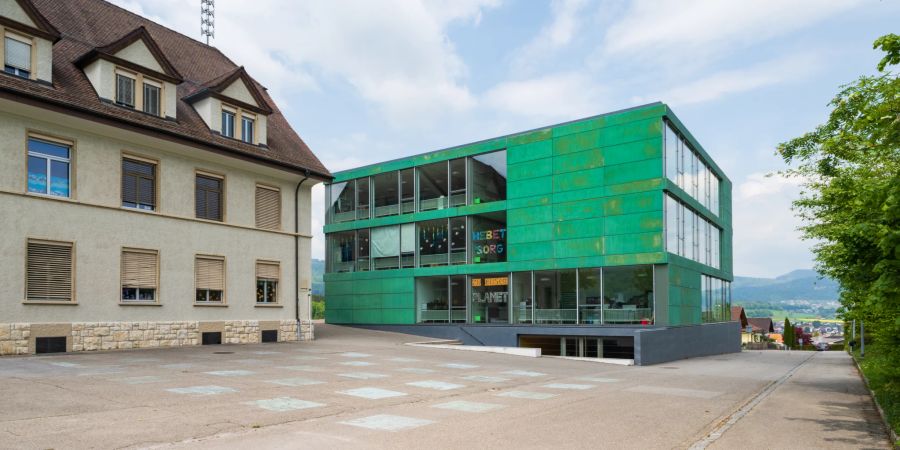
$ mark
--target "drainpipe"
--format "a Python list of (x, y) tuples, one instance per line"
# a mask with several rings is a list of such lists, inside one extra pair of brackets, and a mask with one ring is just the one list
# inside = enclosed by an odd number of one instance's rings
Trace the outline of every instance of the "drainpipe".
[[(295, 264), (295, 293), (296, 297), (295, 306), (295, 316), (297, 324), (298, 342), (300, 339), (302, 328), (299, 309), (300, 299), (299, 276), (300, 278), (299, 263), (299, 190), (303, 183), (310, 177), (310, 173), (309, 169), (304, 169), (304, 177), (297, 185), (295, 189), (294, 213), (295, 223), (295, 240), (294, 244)], [(311, 325), (311, 305), (309, 320)]]

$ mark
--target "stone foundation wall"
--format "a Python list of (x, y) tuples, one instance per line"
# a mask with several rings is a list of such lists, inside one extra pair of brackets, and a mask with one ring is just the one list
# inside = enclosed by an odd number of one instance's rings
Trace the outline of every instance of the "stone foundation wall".
[[(70, 325), (71, 333), (50, 332), (47, 336), (68, 335), (68, 349), (73, 352), (124, 349), (173, 347), (201, 345), (201, 331), (213, 330), (222, 331), (222, 344), (248, 344), (261, 342), (261, 329), (278, 329), (280, 342), (314, 339), (313, 324), (309, 322), (303, 322), (298, 333), (297, 323), (291, 320), (287, 321), (265, 322), (262, 327), (260, 321), (248, 320), (212, 323), (192, 321), (142, 322), (78, 322), (64, 325), (67, 330)], [(0, 355), (17, 355), (34, 353), (34, 338), (46, 336), (34, 330), (51, 330), (44, 324), (14, 323), (0, 323)]]
[(29, 354), (30, 324), (26, 323), (0, 323), (0, 355), (8, 355)]

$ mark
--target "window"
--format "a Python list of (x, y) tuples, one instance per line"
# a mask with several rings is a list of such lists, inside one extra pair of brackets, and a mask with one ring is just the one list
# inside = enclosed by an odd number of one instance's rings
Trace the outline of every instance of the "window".
[(602, 278), (601, 269), (597, 268), (579, 269), (578, 273), (579, 295), (578, 299), (579, 307), (579, 322), (583, 324), (599, 324), (602, 320)]
[(196, 174), (195, 197), (196, 217), (209, 220), (222, 221), (223, 217), (222, 203), (223, 197), (223, 179), (215, 176)]
[(606, 267), (602, 269), (602, 282), (604, 299), (603, 316), (604, 323), (653, 323), (653, 279), (652, 266), (636, 266)]
[(471, 263), (505, 262), (507, 253), (506, 242), (507, 237), (506, 220), (506, 212), (498, 212), (481, 215), (473, 216), (472, 221), (472, 230), (471, 234), (472, 252)]
[(356, 205), (357, 213), (356, 219), (367, 219), (371, 217), (369, 192), (369, 178), (362, 178), (356, 180), (357, 201)]
[(235, 134), (235, 113), (227, 110), (223, 109), (221, 115), (221, 134), (226, 137), (234, 138)]
[(122, 163), (122, 206), (126, 207), (152, 211), (155, 210), (156, 198), (155, 194), (156, 188), (156, 164), (144, 161), (128, 158), (123, 158)]
[(411, 268), (415, 266), (415, 248), (416, 244), (415, 225), (414, 223), (401, 224), (401, 241), (400, 245), (401, 265), (402, 268)]
[(269, 262), (257, 261), (256, 266), (256, 302), (262, 304), (274, 304), (278, 302), (278, 284), (280, 276), (280, 264), (276, 262)]
[(399, 214), (399, 191), (398, 178), (399, 172), (394, 171), (373, 175), (372, 182), (374, 190), (374, 203), (375, 217), (379, 217)]
[(255, 142), (254, 137), (255, 119), (247, 116), (242, 116), (242, 139), (244, 142), (254, 144)]
[(27, 188), (29, 192), (65, 197), (70, 197), (70, 168), (71, 146), (36, 138), (28, 138), (28, 161), (27, 166), (28, 173)]
[(71, 243), (31, 240), (27, 240), (26, 270), (26, 301), (52, 301), (61, 302), (73, 300), (74, 275), (73, 273), (74, 249)]
[(264, 229), (277, 230), (281, 229), (281, 194), (279, 189), (265, 186), (257, 185), (255, 195), (255, 213), (256, 227)]
[(404, 169), (400, 171), (401, 199), (401, 213), (405, 214), (415, 212), (415, 192), (414, 171), (413, 167), (408, 169)]
[(665, 201), (666, 229), (666, 248), (668, 252), (672, 253), (715, 268), (720, 268), (720, 248), (721, 230), (715, 225), (671, 196), (667, 196)]
[(466, 196), (466, 161), (464, 158), (449, 160), (450, 182), (450, 207), (466, 205), (467, 201)]
[(417, 224), (419, 239), (419, 266), (423, 267), (443, 265), (448, 265), (448, 219), (438, 219), (429, 221), (420, 222)]
[(534, 319), (534, 324), (551, 323), (576, 324), (577, 307), (576, 270), (563, 270), (561, 271), (542, 271), (534, 273), (534, 290), (535, 294)]
[(328, 253), (327, 257), (329, 265), (328, 272), (352, 272), (356, 261), (355, 254), (356, 247), (354, 230), (345, 232), (331, 233), (328, 237)]
[(449, 207), (448, 194), (448, 165), (446, 161), (431, 164), (420, 167), (417, 171), (418, 175), (419, 199), (419, 211), (424, 211), (438, 209), (443, 209)]
[(32, 40), (27, 38), (14, 36), (8, 34), (4, 40), (5, 53), (4, 72), (24, 78), (30, 78), (32, 71)]
[(116, 104), (133, 108), (135, 105), (135, 79), (125, 75), (116, 73)]
[(328, 186), (328, 192), (330, 204), (329, 211), (330, 222), (333, 223), (353, 220), (355, 216), (355, 208), (354, 204), (355, 192), (355, 183), (352, 179), (351, 181), (334, 183)]
[(436, 277), (424, 277), (416, 278), (415, 282), (416, 290), (415, 294), (417, 306), (416, 310), (418, 323), (445, 323), (450, 320), (449, 309), (449, 288), (448, 277), (444, 276)]
[(143, 84), (143, 112), (157, 116), (160, 116), (160, 98), (161, 90), (160, 86), (148, 83), (146, 80)]
[(375, 270), (392, 269), (399, 268), (400, 242), (400, 226), (388, 226), (371, 229), (371, 256), (372, 256)]
[(122, 302), (142, 301), (155, 302), (157, 299), (156, 294), (158, 287), (158, 252), (153, 250), (124, 249), (121, 256), (121, 283), (122, 291), (121, 298)]
[(507, 177), (506, 150), (473, 156), (469, 159), (470, 163), (469, 177), (471, 189), (472, 203), (477, 204), (506, 199)]
[(450, 264), (465, 264), (467, 261), (466, 252), (467, 244), (466, 217), (454, 217), (449, 219), (450, 235)]
[(356, 238), (357, 246), (357, 271), (367, 271), (371, 270), (370, 260), (371, 262), (371, 254), (370, 229), (361, 229), (357, 231), (357, 240)]
[(476, 323), (509, 323), (509, 273), (499, 273), (497, 274), (481, 274), (470, 277), (471, 293), (471, 322)]
[(196, 296), (195, 301), (198, 303), (224, 303), (225, 279), (225, 261), (223, 257), (205, 256), (197, 256), (195, 260), (195, 280)]

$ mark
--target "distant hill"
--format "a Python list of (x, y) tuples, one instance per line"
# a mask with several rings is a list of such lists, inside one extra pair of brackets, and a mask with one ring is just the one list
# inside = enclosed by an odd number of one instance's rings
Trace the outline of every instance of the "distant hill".
[(804, 269), (793, 271), (775, 278), (757, 278), (736, 276), (732, 286), (732, 294), (734, 301), (771, 302), (794, 300), (823, 301), (836, 301), (838, 297), (838, 283), (828, 278), (823, 278), (813, 270)]
[(312, 295), (324, 295), (324, 284), (323, 277), (325, 270), (325, 261), (317, 259), (312, 259), (311, 269), (312, 275)]

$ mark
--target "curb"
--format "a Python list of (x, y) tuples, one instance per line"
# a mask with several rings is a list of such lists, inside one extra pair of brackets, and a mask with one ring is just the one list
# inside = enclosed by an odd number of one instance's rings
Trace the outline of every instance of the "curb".
[(851, 360), (852, 359), (860, 377), (863, 381), (865, 386), (869, 393), (870, 397), (876, 408), (882, 421), (883, 426), (886, 430), (891, 441), (890, 443), (893, 448), (900, 448), (900, 436), (893, 430), (888, 422), (885, 414), (875, 395), (870, 386), (868, 378), (864, 374), (859, 364), (859, 361), (850, 353)]

